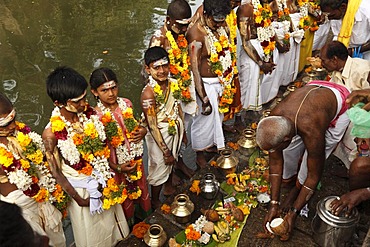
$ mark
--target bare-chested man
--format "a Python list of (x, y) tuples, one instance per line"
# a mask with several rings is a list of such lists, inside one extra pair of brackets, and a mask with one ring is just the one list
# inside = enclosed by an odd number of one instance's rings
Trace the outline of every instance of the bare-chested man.
[[(184, 115), (185, 127), (187, 129), (192, 117), (196, 112), (195, 89), (190, 70), (190, 64), (188, 58), (188, 44), (185, 36), (191, 17), (191, 9), (189, 3), (185, 0), (174, 0), (168, 5), (166, 19), (164, 24), (160, 29), (155, 32), (150, 41), (149, 47), (158, 46), (163, 47), (169, 54), (170, 58), (170, 70), (171, 76), (177, 80), (181, 90), (181, 104)], [(180, 184), (181, 180), (177, 175), (177, 170), (181, 170), (188, 179), (194, 175), (194, 171), (187, 167), (182, 158), (185, 147), (182, 147), (178, 160), (174, 166), (174, 176), (172, 176), (172, 184), (175, 186)]]
[[(321, 177), (325, 161), (341, 139), (348, 125), (349, 121), (348, 117), (345, 113), (347, 106), (345, 100), (350, 93), (344, 86), (322, 81), (314, 81), (306, 86), (297, 90), (286, 98), (273, 109), (270, 116), (261, 120), (258, 126), (256, 134), (256, 139), (259, 146), (264, 150), (269, 151), (271, 191), (271, 206), (268, 213), (265, 218), (265, 224), (274, 218), (280, 216), (280, 186), (283, 179), (288, 179), (294, 177), (298, 171), (298, 176), (296, 185), (291, 191), (284, 203), (281, 205), (283, 209), (291, 208), (285, 218), (289, 224), (289, 234), (293, 229), (296, 218), (300, 211), (312, 196)], [(298, 170), (299, 161), (303, 154), (302, 162)]]
[[(261, 85), (263, 78), (274, 70), (275, 64), (270, 60), (264, 59), (263, 51), (260, 42), (257, 37), (257, 27), (255, 23), (254, 12), (254, 7), (250, 1), (242, 4), (237, 10), (238, 21), (238, 25), (242, 41), (242, 49), (241, 49), (238, 62), (240, 67), (240, 71), (241, 101), (244, 109), (249, 110), (260, 110), (262, 106), (262, 103), (267, 103), (262, 98), (262, 91), (268, 92), (264, 85)], [(267, 3), (267, 1), (261, 1), (261, 3)], [(264, 72), (261, 75), (260, 72)]]
[(233, 101), (235, 91), (233, 87), (234, 71), (233, 59), (229, 48), (230, 44), (229, 35), (224, 27), (226, 17), (231, 11), (230, 0), (205, 0), (203, 3), (203, 13), (200, 17), (187, 32), (187, 38), (190, 46), (189, 51), (191, 60), (191, 64), (197, 95), (197, 103), (199, 107), (198, 115), (194, 117), (191, 131), (192, 145), (193, 149), (197, 152), (197, 164), (201, 167), (206, 167), (206, 162), (203, 151), (216, 147), (219, 150), (225, 148), (222, 126), (222, 121), (224, 116), (224, 112), (228, 111), (229, 106)]

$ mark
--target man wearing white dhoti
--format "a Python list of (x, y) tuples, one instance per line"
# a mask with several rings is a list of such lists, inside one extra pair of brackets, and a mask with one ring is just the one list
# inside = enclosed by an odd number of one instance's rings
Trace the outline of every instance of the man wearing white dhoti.
[[(274, 61), (276, 60), (278, 53), (274, 47), (273, 43), (269, 41), (264, 42), (265, 47), (260, 46), (263, 38), (258, 36), (257, 29), (266, 33), (267, 37), (272, 40), (275, 34), (275, 33), (272, 27), (268, 28), (257, 27), (255, 18), (254, 17), (254, 12), (257, 11), (257, 6), (255, 6), (250, 2), (243, 2), (237, 11), (238, 19), (238, 25), (242, 41), (239, 58), (238, 60), (240, 71), (239, 70), (240, 76), (241, 98), (243, 109), (257, 111), (262, 109), (262, 104), (265, 103), (272, 98), (271, 95), (275, 95), (275, 92), (271, 92), (272, 75), (269, 73), (273, 72), (275, 66)], [(258, 6), (259, 1), (253, 3)], [(269, 5), (264, 6), (269, 9)]]
[(148, 149), (148, 173), (147, 180), (151, 187), (152, 203), (152, 208), (158, 208), (161, 204), (159, 197), (163, 186), (163, 194), (168, 195), (172, 194), (175, 189), (172, 185), (171, 180), (172, 169), (178, 157), (182, 141), (187, 142), (185, 132), (180, 98), (179, 93), (180, 89), (176, 79), (169, 78), (169, 62), (168, 53), (161, 47), (155, 46), (150, 48), (146, 51), (144, 56), (145, 64), (145, 69), (149, 76), (149, 80), (142, 92), (141, 99), (141, 104), (147, 125), (148, 133), (146, 136), (146, 141)]
[(16, 112), (11, 103), (4, 95), (0, 94), (0, 201), (18, 205), (22, 210), (22, 215), (36, 233), (43, 236), (48, 236), (50, 246), (66, 246), (61, 220), (63, 215), (50, 203), (56, 202), (57, 185), (45, 163), (43, 161), (43, 145), (40, 137), (37, 133), (33, 132), (24, 124), (15, 121)]
[[(280, 188), (282, 179), (287, 179), (298, 173), (298, 177), (296, 185), (290, 192), (288, 196), (282, 205), (283, 210), (291, 208), (285, 218), (289, 225), (289, 229), (293, 230), (296, 218), (299, 212), (312, 196), (320, 179), (326, 159), (334, 149), (342, 137), (349, 123), (349, 118), (345, 113), (347, 109), (345, 99), (349, 94), (349, 90), (343, 86), (325, 81), (314, 81), (290, 94), (272, 110), (270, 116), (263, 119), (259, 122), (256, 133), (256, 140), (260, 148), (269, 151), (270, 168), (271, 198), (271, 206), (268, 213), (265, 218), (265, 223), (269, 222), (274, 218), (279, 216), (280, 208)], [(303, 154), (301, 165), (299, 169), (299, 161)]]
[(187, 32), (187, 38), (190, 46), (189, 50), (191, 62), (191, 66), (197, 94), (197, 100), (199, 109), (198, 114), (194, 118), (191, 131), (192, 141), (192, 145), (197, 154), (197, 164), (202, 168), (206, 166), (207, 162), (203, 152), (211, 148), (219, 150), (225, 147), (222, 129), (222, 120), (224, 113), (228, 113), (232, 105), (237, 92), (234, 83), (234, 76), (237, 72), (236, 63), (236, 57), (231, 54), (237, 51), (233, 49), (226, 27), (226, 19), (231, 11), (231, 5), (229, 1), (215, 0), (205, 0), (203, 3), (203, 12)]
[(90, 106), (86, 103), (86, 90), (88, 85), (84, 77), (74, 70), (66, 67), (58, 67), (47, 77), (47, 92), (55, 106), (49, 123), (44, 130), (43, 135), (47, 158), (54, 176), (65, 192), (69, 194), (72, 200), (67, 208), (70, 216), (75, 243), (79, 247), (107, 247), (114, 246), (130, 233), (127, 222), (120, 204), (128, 197), (129, 189), (117, 184), (110, 169), (110, 153), (106, 141), (106, 137), (103, 124)]

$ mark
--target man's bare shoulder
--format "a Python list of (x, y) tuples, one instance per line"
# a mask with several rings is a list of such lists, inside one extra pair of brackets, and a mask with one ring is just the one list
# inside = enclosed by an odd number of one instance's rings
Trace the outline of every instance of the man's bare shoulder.
[(190, 43), (194, 41), (198, 41), (202, 42), (204, 41), (204, 37), (205, 35), (204, 30), (202, 27), (201, 21), (199, 19), (198, 21), (194, 23), (194, 24), (187, 32), (186, 36), (188, 43)]
[(141, 100), (148, 99), (153, 99), (155, 98), (154, 93), (154, 92), (151, 86), (147, 84), (143, 89), (141, 95)]
[(238, 18), (248, 17), (249, 18), (253, 17), (253, 6), (250, 4), (244, 4), (242, 5), (238, 8), (237, 13)]
[(56, 139), (55, 135), (52, 131), (51, 126), (47, 125), (42, 134), (42, 139), (54, 139), (52, 140)]
[(158, 46), (163, 47), (166, 38), (164, 33), (163, 32), (163, 28), (160, 29), (155, 31), (155, 32), (151, 38), (149, 43), (149, 47)]

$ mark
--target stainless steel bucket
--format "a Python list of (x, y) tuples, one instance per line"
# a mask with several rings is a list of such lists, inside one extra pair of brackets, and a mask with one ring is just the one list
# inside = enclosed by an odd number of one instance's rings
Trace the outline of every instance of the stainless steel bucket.
[(317, 204), (316, 209), (316, 214), (313, 219), (311, 224), (313, 232), (313, 238), (317, 244), (323, 247), (338, 247), (345, 246), (351, 239), (354, 233), (356, 225), (359, 220), (359, 216), (358, 212), (356, 208), (353, 209), (351, 214), (349, 217), (341, 216), (337, 216), (333, 215), (330, 211), (329, 205), (331, 201), (338, 197), (336, 196), (330, 196), (323, 199)]

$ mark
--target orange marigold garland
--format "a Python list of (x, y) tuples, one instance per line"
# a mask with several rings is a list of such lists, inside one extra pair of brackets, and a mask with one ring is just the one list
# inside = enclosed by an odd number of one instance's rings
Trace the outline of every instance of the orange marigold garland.
[(132, 231), (133, 235), (140, 239), (142, 239), (143, 238), (145, 234), (148, 230), (150, 226), (150, 225), (144, 222), (141, 222), (135, 225), (134, 226)]

